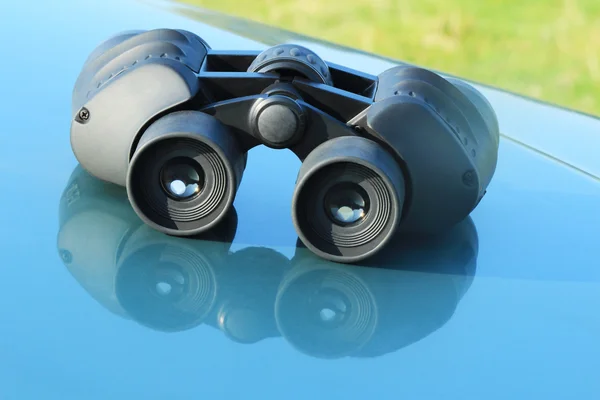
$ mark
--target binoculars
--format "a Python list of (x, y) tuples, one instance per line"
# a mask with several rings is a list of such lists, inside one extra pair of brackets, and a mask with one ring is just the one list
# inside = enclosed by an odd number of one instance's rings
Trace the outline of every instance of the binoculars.
[(195, 33), (174, 29), (155, 30), (122, 32), (99, 45), (89, 56), (75, 84), (72, 100), (71, 146), (76, 157), (84, 169), (97, 178), (126, 187), (129, 202), (142, 220), (154, 229), (173, 236), (193, 236), (211, 229), (222, 220), (232, 206), (246, 166), (248, 151), (258, 145), (290, 150), (302, 161), (293, 195), (291, 216), (299, 238), (315, 254), (331, 261), (351, 263), (366, 259), (384, 247), (396, 231), (411, 233), (440, 233), (467, 217), (484, 195), (496, 168), (499, 142), (498, 120), (490, 104), (477, 90), (460, 80), (442, 77), (431, 71), (413, 66), (396, 66), (375, 76), (324, 61), (308, 48), (292, 44), (279, 44), (262, 52), (214, 50)]
[(376, 357), (399, 350), (428, 336), (444, 325), (454, 314), (475, 276), (478, 252), (477, 230), (469, 217), (442, 234), (422, 237), (395, 235), (388, 247), (360, 265), (342, 265), (322, 259), (300, 245), (287, 256), (271, 247), (248, 246), (232, 248), (232, 238), (236, 236), (237, 222), (235, 208), (231, 208), (221, 222), (198, 238), (182, 238), (165, 235), (143, 223), (133, 211), (124, 188), (100, 181), (78, 166), (73, 173), (60, 199), (57, 249), (63, 264), (81, 287), (102, 306), (116, 315), (158, 332), (170, 333), (210, 327), (236, 343), (251, 344), (273, 338), (281, 338), (296, 350), (314, 357), (332, 359), (343, 357)]

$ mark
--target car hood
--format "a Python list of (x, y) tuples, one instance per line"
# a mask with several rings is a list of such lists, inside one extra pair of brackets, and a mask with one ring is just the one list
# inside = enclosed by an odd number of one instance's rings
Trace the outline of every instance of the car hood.
[(4, 284), (0, 296), (0, 355), (1, 399), (28, 399), (223, 398), (499, 398), (597, 398), (600, 388), (597, 372), (600, 368), (600, 269), (598, 243), (600, 236), (600, 145), (600, 122), (594, 118), (479, 85), (496, 110), (502, 132), (497, 170), (487, 194), (470, 217), (446, 234), (435, 238), (396, 237), (393, 245), (366, 266), (340, 265), (319, 260), (298, 244), (289, 213), (299, 162), (289, 150), (252, 149), (235, 205), (237, 212), (203, 240), (170, 238), (146, 228), (133, 213), (123, 189), (96, 181), (79, 168), (69, 145), (72, 89), (82, 64), (96, 45), (118, 31), (164, 27), (188, 29), (200, 35), (212, 48), (258, 50), (280, 42), (293, 42), (310, 47), (326, 60), (376, 74), (398, 62), (175, 3), (69, 0), (61, 2), (5, 2), (0, 12), (6, 23), (0, 27), (4, 48), (0, 171), (5, 181), (1, 215)]

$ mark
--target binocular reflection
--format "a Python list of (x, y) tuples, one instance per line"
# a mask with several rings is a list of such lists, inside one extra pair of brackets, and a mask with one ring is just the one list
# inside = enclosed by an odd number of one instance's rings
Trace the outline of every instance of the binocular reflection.
[(460, 300), (469, 287), (475, 272), (478, 248), (476, 231), (471, 219), (466, 219), (444, 235), (433, 237), (396, 237), (390, 246), (361, 266), (338, 264), (319, 258), (299, 243), (291, 260), (269, 247), (247, 247), (237, 251), (230, 250), (238, 224), (234, 208), (220, 225), (200, 238), (173, 238), (149, 227), (139, 219), (129, 204), (124, 188), (98, 180), (77, 166), (60, 201), (60, 230), (58, 234), (58, 250), (62, 261), (81, 286), (104, 307), (116, 314), (158, 331), (173, 332), (187, 330), (204, 324), (220, 330), (233, 341), (250, 344), (269, 338), (281, 336), (296, 349), (311, 356), (324, 358), (355, 357), (375, 357), (398, 350), (425, 337), (439, 328), (451, 318)]

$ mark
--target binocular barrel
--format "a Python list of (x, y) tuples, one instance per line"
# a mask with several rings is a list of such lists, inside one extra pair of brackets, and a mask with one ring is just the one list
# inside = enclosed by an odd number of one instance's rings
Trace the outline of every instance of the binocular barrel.
[(457, 79), (446, 79), (428, 70), (411, 66), (397, 66), (374, 76), (325, 61), (307, 47), (284, 43), (259, 52), (213, 50), (198, 35), (184, 30), (160, 29), (119, 33), (98, 46), (87, 60), (73, 89), (71, 139), (74, 153), (85, 170), (102, 180), (126, 187), (129, 201), (140, 218), (152, 228), (174, 236), (193, 236), (214, 228), (232, 206), (246, 166), (248, 151), (259, 144), (275, 149), (290, 149), (302, 161), (292, 202), (291, 216), (300, 239), (312, 252), (328, 260), (348, 263), (366, 259), (384, 248), (396, 231), (415, 233), (440, 233), (467, 217), (483, 197), (496, 168), (499, 139), (498, 121), (489, 102), (473, 87)]

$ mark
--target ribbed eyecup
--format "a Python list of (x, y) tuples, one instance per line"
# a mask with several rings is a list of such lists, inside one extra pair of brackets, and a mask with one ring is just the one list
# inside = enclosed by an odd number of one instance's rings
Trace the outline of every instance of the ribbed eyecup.
[[(306, 206), (308, 210), (308, 215), (318, 216), (318, 218), (309, 218), (307, 222), (310, 230), (323, 241), (336, 247), (355, 247), (367, 244), (379, 235), (383, 230), (392, 213), (391, 207), (392, 199), (383, 179), (370, 169), (358, 164), (343, 162), (326, 166), (309, 183), (320, 189), (317, 197), (323, 201), (309, 202)], [(332, 226), (330, 218), (323, 218), (325, 206), (321, 203), (325, 202), (323, 192), (333, 189), (331, 183), (342, 179), (346, 182), (352, 182), (362, 187), (368, 193), (370, 203), (373, 204), (370, 211), (365, 217), (363, 229), (335, 229), (335, 225)]]
[[(402, 172), (396, 161), (388, 152), (373, 141), (360, 137), (342, 137), (327, 141), (312, 151), (304, 161), (300, 170), (293, 198), (292, 215), (298, 235), (306, 246), (321, 257), (338, 262), (355, 262), (368, 257), (381, 249), (394, 233), (399, 221), (404, 200), (405, 187)], [(325, 200), (327, 193), (339, 183), (351, 183), (360, 187), (368, 195), (369, 210), (363, 218), (355, 224), (341, 225), (334, 222), (325, 209)]]
[[(157, 230), (173, 235), (186, 236), (203, 233), (221, 220), (232, 205), (245, 165), (244, 154), (240, 151), (234, 136), (219, 122), (211, 116), (198, 112), (180, 112), (167, 115), (150, 126), (143, 135), (130, 164), (127, 185), (128, 196), (135, 211), (144, 221)], [(170, 196), (161, 182), (161, 172), (166, 164), (175, 159), (187, 160), (197, 168), (201, 169), (203, 178), (199, 192), (192, 196), (180, 199)]]
[[(204, 184), (204, 192), (201, 192), (198, 200), (202, 197), (201, 201), (185, 201), (171, 200), (165, 201), (164, 193), (157, 191), (154, 185), (140, 185), (140, 192), (147, 202), (149, 207), (162, 218), (171, 219), (175, 222), (189, 222), (206, 218), (223, 200), (226, 194), (228, 181), (226, 168), (223, 161), (213, 149), (204, 143), (189, 139), (172, 139), (166, 143), (160, 142), (155, 145), (161, 147), (165, 146), (184, 149), (186, 153), (190, 152), (190, 158), (196, 161), (204, 171), (211, 171)], [(156, 168), (161, 165), (151, 166), (152, 175), (156, 176)]]

